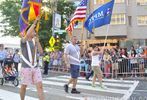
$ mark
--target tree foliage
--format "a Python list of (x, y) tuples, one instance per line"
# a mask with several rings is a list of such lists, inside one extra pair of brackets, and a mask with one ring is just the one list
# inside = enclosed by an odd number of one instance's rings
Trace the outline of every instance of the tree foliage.
[(5, 27), (4, 34), (5, 32), (4, 36), (5, 35), (17, 36), (19, 32), (19, 26), (18, 22), (20, 11), (19, 13), (21, 6), (21, 1), (19, 0), (16, 2), (13, 1), (15, 0), (6, 0), (2, 2), (0, 8), (0, 10), (2, 14), (4, 17), (2, 18), (4, 18), (1, 23), (8, 23), (8, 27)]
[[(49, 1), (42, 5), (45, 6), (46, 6), (51, 10), (49, 14), (48, 15), (48, 20), (46, 20), (44, 19), (45, 15), (43, 15), (40, 21), (39, 37), (42, 45), (44, 49), (47, 46), (49, 46), (49, 44), (48, 42), (50, 38), (52, 35), (52, 18), (53, 12), (52, 10), (57, 6), (57, 12), (60, 14), (65, 16), (62, 16), (61, 29), (65, 29), (66, 25), (64, 24), (64, 20), (70, 16), (73, 12), (75, 8), (74, 3), (69, 2), (65, 2), (65, 0), (58, 0), (57, 5), (55, 5), (55, 4)], [(2, 23), (8, 23), (8, 27), (5, 27), (4, 35), (18, 36), (19, 32), (20, 32), (19, 29), (19, 22), (18, 24), (20, 14), (21, 4), (21, 0), (6, 0), (1, 3), (0, 10), (3, 16), (4, 16), (4, 20), (3, 18)], [(60, 36), (57, 32), (56, 35), (59, 35), (61, 41), (60, 42), (65, 39), (66, 33), (65, 33), (61, 35)]]

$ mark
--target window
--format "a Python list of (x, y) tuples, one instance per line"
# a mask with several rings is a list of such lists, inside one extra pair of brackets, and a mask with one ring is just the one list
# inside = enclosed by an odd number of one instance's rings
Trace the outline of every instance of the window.
[(137, 5), (147, 5), (147, 0), (137, 0)]
[[(103, 4), (108, 2), (112, 0), (94, 0), (94, 4)], [(124, 3), (126, 1), (124, 0), (115, 0), (115, 3)]]
[(126, 0), (126, 2), (127, 6), (131, 5), (131, 1), (133, 0)]
[(139, 16), (138, 15), (137, 20), (138, 25), (147, 25), (147, 16)]
[(132, 16), (128, 16), (128, 22), (129, 26), (132, 26)]
[(126, 18), (125, 14), (113, 14), (111, 20), (111, 24), (113, 25), (126, 24)]
[(97, 0), (97, 2), (96, 0), (97, 4), (103, 4), (108, 2), (112, 0)]
[(97, 0), (94, 0), (94, 4), (97, 4)]
[(115, 0), (115, 3), (125, 3), (125, 0)]

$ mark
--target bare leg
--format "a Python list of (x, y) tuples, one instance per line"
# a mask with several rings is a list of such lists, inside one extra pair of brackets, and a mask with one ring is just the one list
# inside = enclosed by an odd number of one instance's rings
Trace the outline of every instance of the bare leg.
[(73, 86), (71, 92), (72, 93), (76, 94), (80, 94), (79, 90), (78, 92), (76, 88), (78, 78), (77, 80), (77, 78), (73, 78)]
[(102, 77), (99, 75), (97, 75), (100, 85), (102, 85)]
[(115, 72), (115, 78), (119, 77), (118, 76), (118, 69), (116, 69)]
[(39, 100), (46, 100), (44, 98), (43, 87), (42, 82), (40, 82), (36, 84), (37, 92), (38, 92)]
[(95, 86), (96, 79), (96, 75), (94, 74), (92, 82), (92, 85)]
[(75, 90), (77, 83), (77, 79), (74, 78), (73, 81), (73, 87)]
[(67, 85), (69, 85), (73, 82), (73, 78), (71, 78), (68, 83)]
[(27, 85), (21, 85), (20, 92), (20, 96), (21, 100), (24, 100), (25, 98), (26, 89)]
[(115, 76), (115, 70), (113, 68), (112, 73), (112, 78), (116, 77)]
[(69, 82), (68, 83), (64, 85), (64, 89), (67, 94), (68, 92), (68, 87), (72, 82), (73, 84), (73, 78), (70, 78)]

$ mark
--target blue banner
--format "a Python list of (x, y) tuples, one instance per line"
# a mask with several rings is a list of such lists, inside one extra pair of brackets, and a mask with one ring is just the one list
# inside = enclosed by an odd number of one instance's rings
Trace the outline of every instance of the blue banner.
[(111, 20), (112, 13), (114, 2), (114, 0), (111, 0), (111, 1), (103, 5), (94, 11), (87, 19), (84, 24), (84, 26), (89, 32), (93, 33), (92, 30), (93, 28), (97, 28), (107, 24), (110, 24)]

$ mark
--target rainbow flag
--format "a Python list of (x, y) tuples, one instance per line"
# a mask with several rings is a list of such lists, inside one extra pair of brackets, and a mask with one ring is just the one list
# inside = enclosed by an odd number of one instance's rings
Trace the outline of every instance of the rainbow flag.
[(20, 34), (21, 36), (25, 36), (25, 31), (27, 28), (29, 24), (29, 22), (35, 20), (36, 18), (40, 13), (41, 5), (42, 1), (40, 0), (23, 0), (22, 5), (20, 16), (19, 21), (20, 30)]
[(23, 0), (22, 5), (21, 11), (19, 19), (20, 33), (21, 36), (25, 36), (25, 31), (29, 24), (28, 19), (29, 10), (29, 6), (28, 1), (30, 0)]
[(35, 20), (38, 15), (40, 15), (41, 4), (41, 0), (31, 0), (28, 2), (30, 6), (29, 16), (28, 14), (29, 17), (28, 18), (29, 21)]

